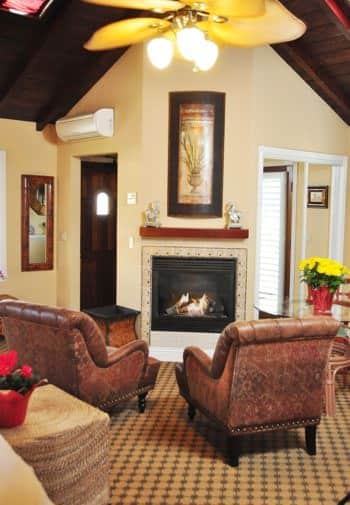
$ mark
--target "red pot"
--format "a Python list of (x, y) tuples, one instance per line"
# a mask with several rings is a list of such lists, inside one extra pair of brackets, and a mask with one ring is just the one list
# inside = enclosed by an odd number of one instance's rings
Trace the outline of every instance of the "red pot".
[(320, 286), (322, 287), (312, 289), (312, 295), (313, 311), (315, 315), (319, 314), (320, 315), (331, 315), (331, 310), (333, 299), (334, 293), (330, 292), (329, 288), (326, 286)]
[(29, 400), (34, 388), (33, 388), (24, 395), (12, 390), (0, 390), (0, 428), (9, 428), (21, 425), (25, 419)]

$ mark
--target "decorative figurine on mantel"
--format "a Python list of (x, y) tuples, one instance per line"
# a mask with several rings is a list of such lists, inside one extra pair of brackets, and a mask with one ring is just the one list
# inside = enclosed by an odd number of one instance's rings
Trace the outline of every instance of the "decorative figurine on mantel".
[(226, 223), (225, 228), (229, 229), (234, 228), (241, 228), (241, 213), (240, 211), (236, 209), (235, 204), (232, 202), (228, 202), (225, 207), (225, 211)]
[(160, 205), (159, 201), (154, 201), (150, 203), (148, 208), (144, 211), (145, 218), (145, 222), (144, 226), (147, 227), (157, 227), (155, 228), (161, 227), (160, 216)]

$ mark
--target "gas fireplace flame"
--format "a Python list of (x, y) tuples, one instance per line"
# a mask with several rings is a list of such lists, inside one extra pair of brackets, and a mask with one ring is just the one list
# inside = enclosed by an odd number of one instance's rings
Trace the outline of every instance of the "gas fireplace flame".
[(203, 316), (209, 313), (210, 305), (210, 300), (209, 296), (205, 293), (199, 298), (191, 297), (188, 291), (187, 293), (182, 294), (178, 301), (172, 306), (166, 309), (166, 313), (174, 315), (179, 314), (187, 315), (190, 317), (198, 317)]

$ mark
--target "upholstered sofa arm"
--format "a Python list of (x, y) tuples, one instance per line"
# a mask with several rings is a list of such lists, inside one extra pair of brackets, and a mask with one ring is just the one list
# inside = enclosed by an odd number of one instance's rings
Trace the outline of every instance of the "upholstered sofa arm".
[[(121, 361), (131, 354), (135, 352), (140, 351), (144, 354), (145, 363), (147, 362), (148, 354), (148, 347), (146, 342), (140, 339), (138, 340), (132, 341), (120, 348), (109, 348), (108, 357), (108, 366), (111, 366)], [(112, 351), (109, 349), (113, 349)]]
[(211, 365), (212, 361), (210, 357), (198, 347), (190, 346), (184, 350), (183, 358), (185, 370), (186, 370), (187, 366), (186, 366), (188, 359), (192, 358), (197, 362), (201, 370), (205, 374), (209, 377), (212, 377), (211, 372)]

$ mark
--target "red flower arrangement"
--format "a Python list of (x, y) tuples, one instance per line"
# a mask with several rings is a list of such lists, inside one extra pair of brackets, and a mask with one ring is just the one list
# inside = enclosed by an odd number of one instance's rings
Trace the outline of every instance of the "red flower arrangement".
[(0, 355), (0, 390), (12, 390), (24, 395), (40, 382), (37, 375), (34, 374), (31, 367), (26, 364), (16, 369), (18, 357), (17, 351), (13, 350)]

